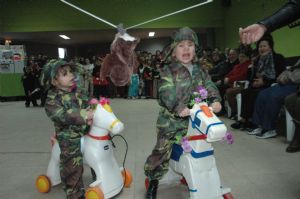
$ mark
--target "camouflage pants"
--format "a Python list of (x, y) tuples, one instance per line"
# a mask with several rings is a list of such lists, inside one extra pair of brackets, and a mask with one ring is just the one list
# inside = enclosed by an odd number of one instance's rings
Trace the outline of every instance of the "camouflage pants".
[(169, 166), (169, 161), (171, 156), (173, 144), (179, 141), (186, 134), (186, 130), (182, 130), (169, 132), (165, 132), (159, 129), (157, 131), (157, 141), (151, 155), (148, 157), (144, 166), (145, 175), (151, 180), (155, 179), (159, 180), (168, 172)]
[(60, 173), (61, 179), (64, 185), (64, 191), (66, 192), (67, 198), (68, 199), (75, 199), (84, 198), (84, 187), (82, 178), (83, 168), (83, 158), (82, 154), (80, 150), (80, 136), (73, 138), (68, 137), (68, 139), (63, 133), (61, 134), (56, 136), (61, 150), (60, 161)]

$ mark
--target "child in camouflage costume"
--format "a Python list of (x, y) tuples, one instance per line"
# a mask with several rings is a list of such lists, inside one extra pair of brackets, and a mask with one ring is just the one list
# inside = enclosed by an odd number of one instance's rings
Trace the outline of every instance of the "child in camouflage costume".
[(150, 182), (146, 195), (146, 199), (155, 199), (157, 190), (158, 182), (164, 175), (168, 171), (170, 158), (173, 144), (178, 141), (187, 133), (188, 123), (188, 117), (190, 113), (190, 109), (187, 107), (193, 92), (200, 86), (204, 86), (208, 92), (208, 101), (214, 112), (219, 112), (221, 109), (221, 99), (217, 88), (211, 80), (209, 75), (201, 67), (197, 61), (196, 56), (195, 49), (198, 44), (198, 38), (194, 31), (187, 27), (180, 29), (175, 35), (174, 40), (166, 54), (170, 61), (170, 64), (165, 65), (160, 72), (161, 79), (159, 81), (159, 101), (160, 109), (157, 124), (157, 142), (151, 154), (147, 159), (144, 167), (145, 175), (149, 178)]
[(93, 117), (93, 112), (89, 109), (88, 102), (88, 94), (76, 86), (75, 77), (75, 72), (76, 66), (68, 63), (62, 60), (52, 60), (44, 66), (43, 73), (41, 80), (42, 84), (49, 90), (45, 105), (45, 109), (48, 116), (54, 123), (57, 141), (58, 141), (61, 152), (60, 157), (60, 173), (61, 177), (67, 197), (67, 199), (84, 199), (84, 188), (82, 179), (83, 167), (83, 157), (80, 148), (80, 140), (83, 135), (88, 132), (88, 124), (90, 124)]

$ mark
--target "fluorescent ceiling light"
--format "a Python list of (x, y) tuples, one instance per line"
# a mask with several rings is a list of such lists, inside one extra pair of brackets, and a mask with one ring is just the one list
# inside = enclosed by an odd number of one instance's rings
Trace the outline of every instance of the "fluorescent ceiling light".
[(59, 35), (60, 37), (67, 40), (68, 39), (70, 39), (68, 36), (64, 35)]
[(149, 35), (147, 36), (152, 37), (155, 35), (155, 32), (149, 32)]

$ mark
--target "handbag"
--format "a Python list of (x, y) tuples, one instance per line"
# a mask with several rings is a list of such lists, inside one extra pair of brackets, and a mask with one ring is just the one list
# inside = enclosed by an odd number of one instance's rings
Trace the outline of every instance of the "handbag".
[(280, 84), (284, 84), (283, 85), (291, 83), (298, 84), (300, 84), (300, 67), (293, 67), (289, 70), (286, 70), (281, 73), (277, 78), (277, 82)]

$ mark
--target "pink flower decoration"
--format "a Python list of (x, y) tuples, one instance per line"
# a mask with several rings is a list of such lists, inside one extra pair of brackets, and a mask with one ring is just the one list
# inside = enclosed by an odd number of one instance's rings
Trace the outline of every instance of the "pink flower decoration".
[(92, 98), (89, 102), (89, 104), (98, 104), (98, 100), (96, 98)]
[(102, 106), (106, 104), (110, 104), (110, 102), (108, 98), (102, 97), (101, 97), (99, 101), (99, 102)]
[(201, 98), (197, 97), (193, 100), (195, 100), (195, 103), (200, 103), (202, 101)]
[(199, 93), (202, 99), (206, 99), (208, 94), (207, 90), (203, 87), (200, 89), (199, 88)]
[(190, 153), (192, 151), (192, 147), (190, 145), (187, 137), (183, 137), (181, 141), (181, 145), (183, 149), (186, 153)]
[(227, 141), (228, 144), (233, 144), (234, 140), (233, 134), (232, 133), (228, 131), (229, 132), (226, 132), (225, 136), (223, 138), (224, 141)]

